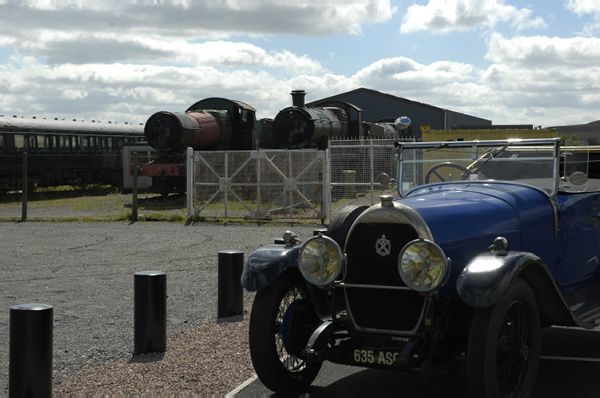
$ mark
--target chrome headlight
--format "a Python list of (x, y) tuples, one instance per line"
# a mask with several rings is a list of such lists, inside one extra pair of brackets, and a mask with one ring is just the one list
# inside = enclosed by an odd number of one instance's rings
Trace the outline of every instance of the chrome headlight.
[(332, 239), (326, 236), (319, 235), (308, 240), (302, 245), (299, 255), (299, 268), (304, 278), (309, 282), (318, 286), (325, 286), (332, 282), (340, 273), (342, 266), (342, 251), (339, 245)]
[(442, 286), (447, 279), (449, 271), (449, 261), (440, 247), (431, 241), (421, 238), (410, 242), (405, 246), (399, 255), (398, 262), (398, 268), (401, 278), (407, 286), (419, 292), (430, 292)]

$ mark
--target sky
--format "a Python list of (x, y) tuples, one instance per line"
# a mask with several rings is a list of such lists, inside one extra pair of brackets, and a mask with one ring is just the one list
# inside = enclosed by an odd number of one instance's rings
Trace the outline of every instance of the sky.
[(257, 118), (272, 117), (291, 103), (290, 91), (304, 89), (309, 102), (362, 87), (490, 120), (495, 124), (531, 124), (542, 127), (588, 123), (600, 119), (600, 0), (297, 0), (102, 0), (0, 0), (0, 115), (144, 123), (155, 111), (183, 111), (199, 100), (210, 97), (222, 97), (243, 101), (257, 109)]

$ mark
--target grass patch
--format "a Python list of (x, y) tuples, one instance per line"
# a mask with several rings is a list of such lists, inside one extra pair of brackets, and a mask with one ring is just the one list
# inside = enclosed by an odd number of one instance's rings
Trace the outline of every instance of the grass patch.
[(119, 192), (119, 188), (115, 186), (110, 185), (94, 184), (89, 184), (84, 186), (76, 186), (66, 185), (51, 187), (45, 187), (37, 188), (35, 192), (43, 193), (44, 192), (82, 192), (89, 193), (91, 192), (96, 193), (100, 192), (107, 193), (115, 193)]
[[(138, 215), (138, 221), (152, 221), (173, 222), (187, 222), (187, 217), (182, 215), (172, 214), (157, 213), (155, 214)], [(134, 221), (132, 215), (128, 215), (128, 220)]]

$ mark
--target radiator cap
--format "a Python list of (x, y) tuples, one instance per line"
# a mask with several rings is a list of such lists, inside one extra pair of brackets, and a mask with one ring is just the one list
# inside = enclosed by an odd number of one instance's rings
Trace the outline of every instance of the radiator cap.
[(382, 195), (381, 197), (380, 195), (381, 205), (383, 207), (393, 207), (393, 202), (392, 204), (393, 199), (393, 195)]

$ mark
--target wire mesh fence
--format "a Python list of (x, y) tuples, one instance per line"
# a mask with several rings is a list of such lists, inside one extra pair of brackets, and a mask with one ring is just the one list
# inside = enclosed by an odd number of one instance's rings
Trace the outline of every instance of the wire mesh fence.
[[(397, 170), (396, 166), (394, 140), (390, 139), (372, 139), (368, 140), (330, 140), (330, 154), (332, 201), (336, 202), (342, 199), (351, 199), (370, 194), (371, 202), (375, 201), (376, 194), (393, 193)], [(382, 180), (381, 175), (387, 176), (388, 181)]]

